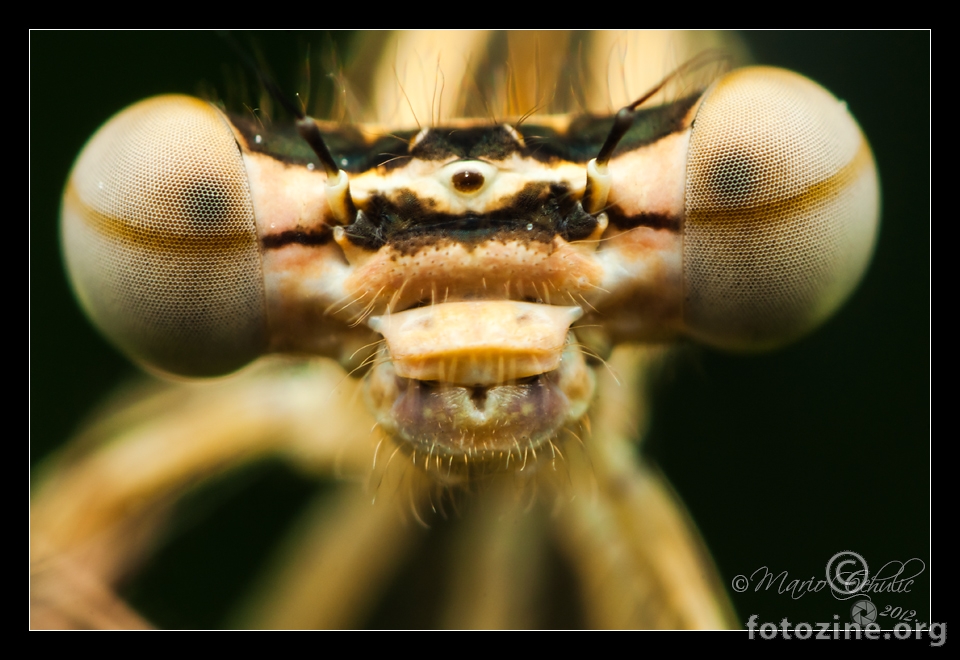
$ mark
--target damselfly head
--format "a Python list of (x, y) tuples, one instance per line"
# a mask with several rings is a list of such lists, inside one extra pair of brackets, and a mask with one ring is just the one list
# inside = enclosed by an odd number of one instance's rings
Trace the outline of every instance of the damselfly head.
[[(594, 393), (594, 376), (577, 333), (606, 345), (687, 337), (732, 350), (759, 350), (786, 343), (810, 331), (836, 309), (856, 286), (871, 258), (879, 215), (879, 188), (871, 150), (844, 104), (802, 76), (766, 67), (735, 70), (668, 99), (628, 105), (629, 117), (618, 124), (610, 113), (452, 120), (435, 94), (423, 125), (403, 119), (389, 132), (379, 123), (354, 127), (302, 118), (297, 131), (323, 143), (310, 149), (295, 133), (273, 130), (185, 96), (156, 97), (114, 116), (91, 140), (78, 160), (65, 191), (62, 218), (65, 256), (78, 297), (96, 324), (132, 358), (154, 369), (185, 376), (226, 374), (269, 352), (336, 358), (348, 368), (372, 365), (366, 383), (367, 401), (381, 428), (404, 446), (487, 463), (538, 448), (584, 417)], [(435, 67), (463, 99), (472, 50), (455, 51), (447, 43)], [(411, 113), (426, 89), (405, 91)], [(507, 67), (518, 90), (525, 71)], [(567, 73), (554, 66), (553, 91)], [(672, 85), (695, 78), (676, 74), (665, 79)], [(405, 59), (411, 68), (434, 59)], [(562, 53), (588, 46), (565, 43)], [(374, 104), (397, 113), (398, 103)]]

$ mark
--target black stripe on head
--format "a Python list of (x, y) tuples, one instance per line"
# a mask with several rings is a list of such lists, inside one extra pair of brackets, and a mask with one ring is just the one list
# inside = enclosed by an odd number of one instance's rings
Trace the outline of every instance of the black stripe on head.
[(424, 135), (410, 150), (410, 155), (421, 160), (444, 161), (458, 159), (500, 161), (515, 153), (522, 153), (523, 149), (513, 132), (503, 125), (471, 128), (459, 128), (451, 129), (443, 128), (429, 129)]
[[(396, 156), (408, 156), (408, 142), (416, 135), (416, 131), (402, 131), (370, 141), (355, 127), (346, 126), (335, 129), (320, 130), (324, 140), (340, 168), (351, 174), (366, 172), (391, 161), (391, 166), (398, 166), (407, 162), (406, 157), (396, 160)], [(275, 160), (286, 164), (304, 167), (311, 163), (320, 168), (318, 158), (307, 142), (301, 138), (295, 127), (275, 125), (266, 127), (251, 119), (231, 114), (230, 121), (243, 137), (249, 151), (266, 155)]]
[[(573, 119), (565, 131), (561, 132), (549, 127), (523, 123), (517, 130), (522, 135), (527, 147), (525, 155), (542, 162), (559, 160), (578, 163), (584, 163), (597, 156), (614, 123), (614, 116), (599, 117), (584, 115)], [(702, 94), (697, 93), (667, 104), (637, 111), (630, 128), (619, 142), (614, 155), (625, 153), (656, 142), (672, 134), (686, 129), (688, 125), (688, 113)]]
[(667, 229), (675, 232), (679, 231), (681, 222), (679, 217), (673, 216), (668, 214), (643, 212), (638, 214), (630, 215), (625, 214), (619, 207), (615, 206), (606, 209), (611, 226), (625, 230), (640, 227), (647, 227), (655, 229)]
[(597, 219), (584, 211), (579, 201), (573, 197), (565, 185), (546, 182), (530, 182), (518, 193), (497, 208), (485, 213), (450, 214), (434, 210), (431, 203), (422, 200), (409, 190), (400, 190), (389, 196), (376, 194), (365, 203), (361, 217), (346, 229), (346, 235), (354, 244), (366, 249), (375, 250), (388, 243), (403, 253), (414, 252), (428, 245), (450, 240), (470, 247), (489, 240), (514, 240), (550, 243), (557, 234), (569, 241), (581, 240), (589, 236), (597, 226)]
[(330, 242), (333, 237), (331, 229), (325, 225), (317, 229), (302, 229), (290, 230), (274, 234), (263, 236), (262, 243), (264, 249), (278, 249), (288, 245), (296, 244), (308, 246), (321, 246)]
[[(388, 170), (403, 166), (412, 158), (432, 160), (476, 159), (498, 161), (516, 153), (543, 162), (563, 161), (585, 163), (597, 155), (612, 126), (613, 117), (581, 116), (573, 119), (565, 131), (534, 124), (523, 124), (516, 129), (524, 142), (518, 141), (510, 128), (501, 124), (459, 128), (443, 127), (428, 129), (420, 140), (414, 140), (418, 131), (401, 131), (370, 140), (354, 127), (321, 128), (323, 139), (340, 167), (349, 173), (359, 173), (382, 167)], [(249, 150), (292, 165), (318, 164), (316, 155), (292, 126), (264, 126), (251, 118), (234, 115), (229, 119), (244, 138)], [(631, 127), (620, 142), (615, 153), (623, 153), (652, 143), (686, 127), (688, 112), (700, 95), (694, 94), (665, 105), (638, 110)]]

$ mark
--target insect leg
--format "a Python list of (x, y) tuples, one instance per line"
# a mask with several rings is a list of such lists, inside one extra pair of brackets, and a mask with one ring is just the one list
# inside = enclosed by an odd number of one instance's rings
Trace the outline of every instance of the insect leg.
[(640, 374), (649, 370), (652, 350), (619, 348), (609, 360), (623, 383), (618, 386), (609, 372), (601, 373), (591, 435), (582, 452), (568, 451), (574, 495), (559, 511), (555, 524), (558, 540), (580, 579), (588, 625), (597, 628), (736, 628), (734, 613), (703, 544), (675, 494), (657, 471), (638, 462), (632, 437), (643, 430), (644, 403), (638, 388)]

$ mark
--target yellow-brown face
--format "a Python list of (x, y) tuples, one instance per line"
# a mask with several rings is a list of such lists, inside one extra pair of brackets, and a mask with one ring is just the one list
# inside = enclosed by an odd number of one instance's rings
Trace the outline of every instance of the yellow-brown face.
[(607, 163), (593, 164), (612, 121), (602, 117), (528, 117), (521, 123), (449, 120), (430, 127), (386, 132), (374, 125), (348, 129), (319, 122), (341, 171), (331, 177), (297, 139), (186, 96), (155, 97), (119, 113), (93, 137), (78, 160), (64, 194), (62, 231), (67, 264), (78, 296), (98, 326), (134, 359), (154, 370), (189, 377), (222, 375), (270, 352), (334, 357), (349, 370), (372, 365), (365, 380), (366, 400), (379, 426), (404, 449), (449, 467), (473, 462), (505, 468), (539, 451), (587, 412), (595, 390), (593, 367), (615, 344), (687, 337), (734, 350), (759, 350), (786, 343), (814, 328), (839, 306), (861, 278), (872, 254), (879, 214), (879, 188), (870, 149), (844, 104), (797, 73), (751, 67), (726, 74), (661, 105), (639, 111)]

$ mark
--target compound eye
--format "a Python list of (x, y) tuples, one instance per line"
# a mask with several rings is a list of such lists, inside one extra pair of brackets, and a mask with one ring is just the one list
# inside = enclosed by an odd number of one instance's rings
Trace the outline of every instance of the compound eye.
[(212, 376), (234, 371), (263, 353), (266, 340), (264, 285), (252, 202), (242, 157), (232, 131), (221, 114), (208, 103), (185, 96), (163, 96), (141, 102), (114, 116), (92, 137), (76, 161), (64, 194), (61, 227), (67, 270), (80, 301), (93, 322), (129, 356), (148, 367), (181, 376)]
[(759, 350), (782, 344), (804, 334), (826, 319), (850, 294), (864, 274), (873, 250), (879, 219), (879, 183), (870, 147), (845, 105), (815, 83), (795, 73), (773, 68), (756, 67), (732, 72), (720, 79), (705, 95), (694, 122), (687, 165), (683, 260), (684, 294), (684, 322), (688, 333), (707, 343), (734, 350)]

